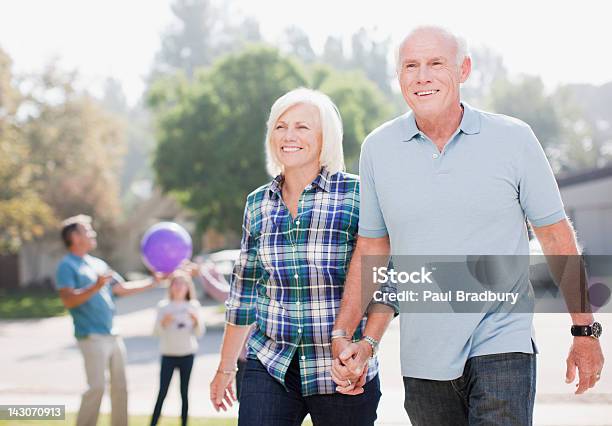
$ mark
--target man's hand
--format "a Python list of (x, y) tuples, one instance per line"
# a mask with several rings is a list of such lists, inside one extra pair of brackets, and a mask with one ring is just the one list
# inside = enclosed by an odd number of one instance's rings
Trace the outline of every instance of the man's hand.
[(94, 286), (96, 290), (100, 290), (105, 285), (112, 279), (112, 274), (110, 273), (105, 273), (105, 274), (98, 276), (98, 278)]
[(348, 339), (334, 339), (332, 342), (332, 353), (334, 358), (331, 372), (332, 378), (338, 386), (337, 391), (345, 394), (354, 395), (362, 393), (367, 371), (368, 361), (371, 356), (371, 347), (367, 342), (363, 341), (355, 343), (349, 342)]
[(345, 376), (353, 381), (355, 381), (361, 377), (365, 369), (367, 369), (368, 362), (372, 355), (372, 347), (366, 342), (362, 340), (361, 341), (349, 344), (339, 355), (338, 358), (339, 362), (348, 369), (348, 375)]
[(151, 274), (153, 287), (156, 287), (160, 285), (163, 281), (163, 280), (167, 279), (168, 275), (160, 272), (151, 271)]
[(571, 383), (575, 380), (576, 374), (576, 368), (578, 369), (579, 381), (575, 394), (581, 394), (585, 392), (590, 388), (594, 387), (600, 377), (604, 362), (604, 358), (602, 352), (599, 340), (588, 336), (578, 336), (574, 338), (567, 360), (566, 383)]
[(179, 267), (179, 268), (189, 274), (193, 277), (195, 277), (199, 275), (199, 265), (196, 263), (188, 259), (187, 259), (183, 261), (182, 261)]

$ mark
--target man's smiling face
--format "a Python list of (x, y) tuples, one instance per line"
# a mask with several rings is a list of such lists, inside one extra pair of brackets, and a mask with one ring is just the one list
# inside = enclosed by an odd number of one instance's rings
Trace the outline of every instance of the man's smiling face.
[(460, 84), (468, 78), (471, 68), (471, 62), (468, 57), (458, 66), (457, 61), (457, 43), (452, 37), (435, 30), (420, 30), (409, 36), (400, 47), (398, 59), (398, 78), (403, 96), (409, 106), (414, 111), (416, 118), (431, 119), (438, 117), (458, 105), (460, 97)]

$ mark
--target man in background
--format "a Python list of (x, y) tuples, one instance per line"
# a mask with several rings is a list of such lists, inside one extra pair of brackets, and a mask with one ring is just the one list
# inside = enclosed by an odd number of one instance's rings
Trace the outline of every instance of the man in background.
[(124, 426), (128, 425), (127, 388), (125, 370), (126, 353), (124, 342), (113, 327), (113, 319), (115, 312), (114, 300), (116, 296), (125, 296), (138, 293), (153, 287), (158, 283), (159, 277), (130, 282), (126, 282), (102, 260), (89, 254), (97, 247), (96, 233), (91, 225), (92, 219), (85, 215), (78, 215), (65, 220), (62, 224), (61, 237), (68, 252), (58, 264), (56, 279), (56, 284), (61, 300), (72, 316), (74, 325), (74, 333), (83, 357), (88, 387), (83, 395), (77, 419), (77, 426), (96, 426), (100, 406), (105, 387), (105, 370), (110, 369), (110, 384), (112, 411), (111, 422), (112, 426)]

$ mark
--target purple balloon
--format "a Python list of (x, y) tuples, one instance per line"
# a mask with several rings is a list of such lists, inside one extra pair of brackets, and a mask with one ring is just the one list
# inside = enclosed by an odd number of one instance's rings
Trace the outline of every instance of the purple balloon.
[(149, 228), (144, 235), (141, 242), (141, 252), (144, 263), (151, 269), (158, 272), (167, 273), (172, 273), (184, 260), (192, 258), (192, 240), (189, 234), (184, 228), (177, 224), (172, 222), (160, 222)]

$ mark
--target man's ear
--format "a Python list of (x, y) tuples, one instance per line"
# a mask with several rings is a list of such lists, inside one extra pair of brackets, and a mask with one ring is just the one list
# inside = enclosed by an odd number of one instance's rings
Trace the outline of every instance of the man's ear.
[(460, 82), (463, 83), (466, 81), (471, 73), (472, 67), (472, 62), (470, 57), (465, 57), (460, 67)]

